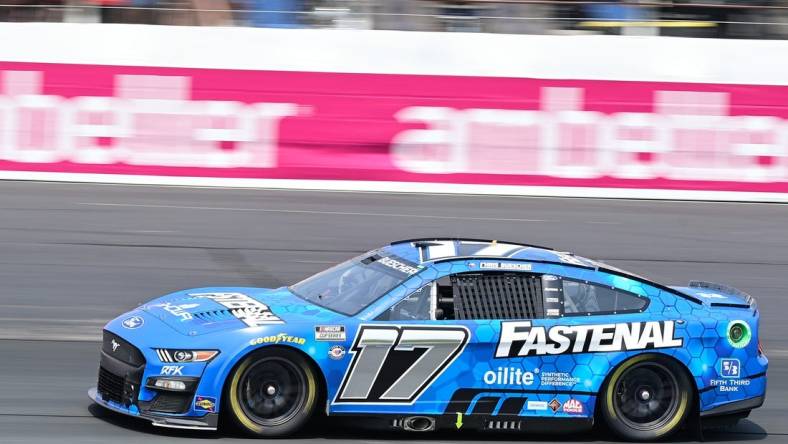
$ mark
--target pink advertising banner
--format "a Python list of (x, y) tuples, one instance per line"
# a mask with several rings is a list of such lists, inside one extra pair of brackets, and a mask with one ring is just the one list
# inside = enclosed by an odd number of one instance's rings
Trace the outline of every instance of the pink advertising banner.
[(584, 80), (560, 80), (422, 75), (366, 74), (140, 67), (0, 62), (0, 171), (231, 178), (308, 179), (540, 186), (725, 191), (788, 193), (788, 87), (747, 85)]

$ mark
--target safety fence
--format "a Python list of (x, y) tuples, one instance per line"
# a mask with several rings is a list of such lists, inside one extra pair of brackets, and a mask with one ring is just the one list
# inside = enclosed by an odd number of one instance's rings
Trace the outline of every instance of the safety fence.
[(208, 26), (242, 26), (288, 28), (322, 28), (481, 32), (528, 34), (599, 33), (608, 34), (785, 39), (788, 34), (788, 0), (737, 1), (721, 0), (630, 0), (608, 1), (580, 0), (0, 0), (0, 21), (92, 22)]
[[(0, 33), (31, 44), (0, 51), (0, 100), (0, 177), (311, 188), (626, 197), (785, 201), (788, 191), (788, 61), (772, 55), (788, 49), (784, 42), (698, 40), (599, 36), (551, 37), (361, 31), (217, 29), (155, 27), (159, 32), (139, 37), (142, 27), (123, 25), (13, 25), (0, 26)], [(733, 65), (728, 61), (747, 55), (753, 62)], [(42, 26), (48, 30), (47, 39), (35, 41)], [(98, 27), (106, 31), (99, 42), (92, 37)], [(136, 49), (116, 49), (135, 40)], [(71, 44), (82, 49), (68, 53)]]

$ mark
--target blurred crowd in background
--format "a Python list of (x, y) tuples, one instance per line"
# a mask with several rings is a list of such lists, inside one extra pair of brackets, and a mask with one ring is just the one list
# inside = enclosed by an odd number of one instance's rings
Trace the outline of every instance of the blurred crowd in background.
[(0, 0), (0, 21), (46, 21), (132, 23), (174, 25), (273, 27), (280, 28), (327, 28), (475, 32), (530, 34), (568, 34), (589, 33), (737, 38), (788, 38), (788, 0), (742, 1), (720, 0), (623, 0), (616, 1), (522, 0)]

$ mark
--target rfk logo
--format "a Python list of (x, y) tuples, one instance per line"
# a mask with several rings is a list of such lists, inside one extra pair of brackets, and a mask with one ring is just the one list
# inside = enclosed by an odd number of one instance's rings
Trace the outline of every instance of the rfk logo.
[(185, 366), (163, 366), (160, 373), (161, 375), (174, 376), (182, 376), (182, 370)]

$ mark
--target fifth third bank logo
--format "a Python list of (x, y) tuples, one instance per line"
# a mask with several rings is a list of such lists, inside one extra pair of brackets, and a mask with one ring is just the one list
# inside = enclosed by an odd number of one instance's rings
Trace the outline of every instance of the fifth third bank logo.
[(720, 365), (720, 375), (724, 378), (740, 378), (740, 360), (733, 358), (729, 359), (722, 359)]

